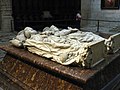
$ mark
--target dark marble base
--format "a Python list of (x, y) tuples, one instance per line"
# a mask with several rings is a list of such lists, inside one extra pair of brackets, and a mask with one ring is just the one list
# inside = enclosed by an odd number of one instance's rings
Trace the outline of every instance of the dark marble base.
[(117, 76), (120, 72), (120, 54), (118, 51), (116, 54), (107, 56), (105, 60), (102, 63), (95, 67), (90, 69), (84, 69), (79, 67), (71, 66), (63, 66), (47, 59), (33, 54), (23, 49), (16, 48), (10, 45), (3, 45), (5, 46), (0, 46), (0, 49), (5, 50), (7, 53), (5, 57), (0, 63), (0, 76), (2, 76), (2, 75), (8, 78), (13, 84), (14, 82), (13, 86), (18, 87), (21, 89), (30, 90), (32, 89), (37, 90), (99, 90), (102, 88), (109, 82)]

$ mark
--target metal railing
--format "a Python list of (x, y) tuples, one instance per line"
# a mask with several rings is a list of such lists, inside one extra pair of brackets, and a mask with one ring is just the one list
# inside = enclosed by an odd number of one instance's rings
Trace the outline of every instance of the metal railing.
[[(116, 26), (120, 26), (120, 21), (107, 20), (93, 19), (86, 19), (82, 18), (81, 21), (82, 22), (86, 21), (84, 22), (91, 22), (88, 24), (92, 23), (93, 23), (93, 24), (96, 28), (96, 32), (99, 32), (100, 30), (101, 24), (103, 24), (102, 28), (103, 27), (109, 27), (104, 25), (106, 23), (110, 23), (114, 24), (117, 23)], [(68, 22), (73, 22), (71, 21), (75, 22), (75, 18), (74, 20), (72, 19), (66, 19), (62, 20), (40, 20), (36, 21), (30, 20), (21, 20), (17, 22), (22, 22), (23, 23), (23, 27), (24, 25), (25, 27), (27, 22), (40, 23), (47, 23), (51, 22), (58, 23), (66, 21), (66, 24)], [(11, 20), (11, 31), (14, 31), (14, 22), (15, 21)], [(113, 27), (111, 27), (115, 25), (108, 24), (111, 28), (115, 28)], [(95, 23), (94, 24), (94, 22), (95, 22)], [(68, 24), (69, 24), (70, 23), (68, 23)]]
[[(83, 19), (82, 17), (81, 21), (85, 21), (89, 22), (89, 21), (93, 22), (97, 22), (96, 25), (97, 29), (96, 27), (96, 32), (99, 32), (101, 26), (100, 25), (101, 23), (105, 24), (103, 23), (110, 23), (114, 24), (117, 23), (120, 27), (120, 21), (110, 20), (106, 20), (94, 19)], [(104, 26), (105, 28), (105, 25)], [(114, 25), (113, 24), (113, 26), (114, 26)], [(116, 24), (116, 26), (117, 26), (117, 25)], [(107, 27), (107, 26), (106, 25), (106, 27)]]
[[(68, 27), (66, 26), (70, 24), (73, 25), (71, 24), (76, 25), (74, 23), (76, 22), (75, 19), (69, 19), (57, 20), (53, 20), (46, 19), (42, 20), (19, 20), (17, 21), (16, 19), (16, 22), (13, 21), (15, 20), (11, 20), (11, 31), (14, 31), (14, 26), (15, 24), (14, 23), (18, 22), (16, 23), (21, 23), (21, 26), (24, 27), (28, 26), (28, 24), (32, 24), (37, 25), (37, 24), (42, 26), (43, 25), (50, 24), (50, 25), (54, 24), (60, 26), (61, 27), (65, 26)], [(34, 26), (33, 25), (33, 27), (34, 27)]]

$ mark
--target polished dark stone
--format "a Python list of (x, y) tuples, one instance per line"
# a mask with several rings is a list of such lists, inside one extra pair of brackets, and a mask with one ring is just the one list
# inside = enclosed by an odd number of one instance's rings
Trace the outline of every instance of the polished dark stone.
[[(106, 56), (105, 60), (95, 67), (90, 69), (82, 68), (75, 66), (64, 66), (57, 63), (49, 60), (50, 59), (43, 58), (37, 55), (35, 55), (29, 52), (24, 49), (17, 48), (10, 45), (3, 45), (5, 46), (0, 46), (0, 49), (4, 50), (8, 53), (7, 54), (4, 59), (1, 63), (1, 73), (2, 73), (7, 76), (22, 87), (27, 88), (34, 88), (32, 89), (38, 88), (51, 90), (52, 86), (53, 88), (53, 90), (56, 90), (56, 88), (59, 88), (59, 84), (61, 88), (66, 90), (67, 90), (70, 86), (71, 90), (78, 90), (76, 89), (85, 90), (98, 90), (102, 88), (109, 82), (114, 78), (120, 73), (120, 69), (117, 68), (120, 68), (120, 59), (119, 61), (120, 56), (120, 52), (118, 52), (114, 54)], [(55, 83), (51, 85), (50, 82), (51, 82)], [(10, 77), (13, 76), (15, 77)], [(43, 86), (40, 85), (42, 84)], [(4, 72), (6, 73), (3, 73)], [(35, 78), (32, 78), (33, 77)]]

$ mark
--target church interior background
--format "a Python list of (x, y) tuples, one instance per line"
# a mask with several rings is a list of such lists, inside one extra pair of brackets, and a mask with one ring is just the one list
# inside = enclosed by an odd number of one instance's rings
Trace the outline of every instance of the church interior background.
[(119, 0), (112, 0), (114, 5), (112, 6), (108, 6), (106, 5), (110, 3), (105, 2), (108, 0), (90, 0), (92, 1), (81, 0), (69, 1), (69, 3), (68, 4), (68, 0), (62, 1), (63, 0), (57, 1), (53, 0), (49, 1), (48, 0), (46, 4), (46, 0), (34, 0), (34, 2), (31, 0), (16, 0), (1, 0), (0, 3), (0, 31), (19, 31), (24, 28), (22, 27), (29, 26), (30, 26), (36, 29), (45, 28), (43, 27), (51, 25), (53, 24), (59, 27), (65, 27), (69, 26), (73, 27), (76, 25), (75, 16), (78, 11), (80, 12), (82, 16), (81, 25), (81, 29), (86, 30), (90, 29), (88, 30), (96, 31), (96, 29), (102, 30), (103, 32), (116, 31), (113, 29), (118, 29), (119, 27), (119, 23), (120, 15), (119, 17), (120, 12), (119, 7)]
[[(87, 31), (97, 32), (97, 31), (105, 33), (114, 34), (120, 32), (120, 0), (0, 0), (0, 45), (5, 44), (6, 44), (10, 41), (8, 40), (11, 39), (17, 34), (15, 33), (23, 29), (28, 26), (33, 28), (36, 30), (41, 31), (44, 27), (54, 25), (60, 28), (67, 28), (67, 26), (74, 27), (78, 26), (77, 25), (75, 17), (77, 12), (80, 12), (82, 17), (80, 25), (80, 30)], [(0, 52), (0, 60), (2, 60), (6, 53), (7, 52), (1, 51)]]

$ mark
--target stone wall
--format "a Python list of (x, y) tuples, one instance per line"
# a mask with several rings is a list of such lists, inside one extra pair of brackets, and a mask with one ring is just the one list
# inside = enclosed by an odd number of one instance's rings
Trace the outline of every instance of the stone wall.
[[(91, 14), (90, 12), (91, 16), (90, 14), (91, 17), (89, 18), (94, 19), (104, 20), (115, 21), (120, 21), (120, 9), (114, 10), (109, 10), (105, 9), (107, 10), (102, 10), (101, 7), (101, 0), (91, 0)], [(120, 22), (102, 22), (102, 26), (104, 23), (105, 26), (109, 25), (109, 26), (113, 25), (112, 26), (118, 25)]]
[(120, 20), (120, 9), (116, 10), (101, 10), (101, 0), (91, 0), (91, 18), (96, 19), (110, 20)]
[[(106, 10), (108, 9), (101, 9), (101, 0), (81, 0), (81, 8), (82, 18), (87, 19), (103, 20), (109, 20), (107, 21), (99, 21), (99, 26), (102, 27), (103, 31), (105, 30), (103, 29), (110, 29), (108, 30), (112, 29), (111, 30), (117, 27), (120, 27), (120, 22), (107, 22), (110, 21), (120, 21), (120, 9), (118, 9), (114, 10), (116, 9), (109, 10), (111, 9)], [(87, 20), (89, 21), (82, 20), (81, 26), (84, 27), (82, 28), (88, 27), (88, 30), (91, 26), (92, 29), (95, 28), (95, 30), (98, 25), (98, 22), (97, 21), (93, 21)]]
[[(91, 0), (81, 0), (81, 14), (83, 19), (87, 19), (90, 18), (91, 12)], [(82, 20), (81, 23), (82, 28), (83, 27), (89, 23), (85, 20)]]
[(1, 27), (1, 31), (11, 31), (11, 22), (12, 18), (11, 14), (12, 16), (12, 11), (11, 0), (0, 0), (0, 23), (1, 21), (0, 25)]

